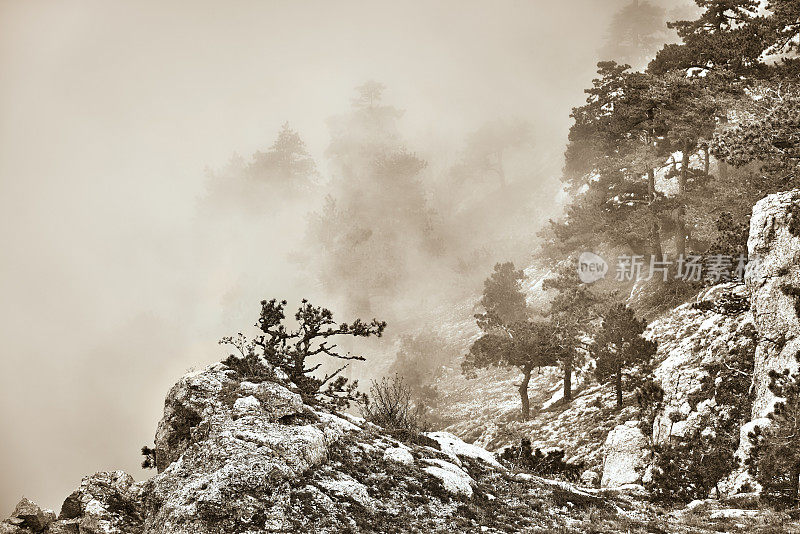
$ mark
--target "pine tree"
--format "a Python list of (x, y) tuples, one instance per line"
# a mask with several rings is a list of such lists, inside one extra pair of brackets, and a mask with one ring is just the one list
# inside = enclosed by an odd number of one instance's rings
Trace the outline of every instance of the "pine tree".
[(543, 281), (542, 288), (553, 293), (547, 315), (551, 330), (556, 338), (559, 350), (555, 353), (563, 372), (563, 397), (566, 403), (572, 401), (572, 374), (581, 365), (590, 346), (586, 340), (593, 328), (593, 324), (597, 317), (596, 308), (601, 299), (579, 280), (573, 262), (567, 262), (558, 267), (556, 275)]
[(668, 39), (665, 15), (665, 10), (647, 1), (632, 0), (615, 14), (609, 26), (605, 44), (601, 51), (601, 57), (631, 64), (636, 68), (644, 66)]
[(256, 152), (253, 157), (253, 161), (248, 170), (253, 180), (262, 180), (272, 185), (285, 188), (294, 192), (301, 192), (310, 189), (312, 179), (317, 175), (316, 166), (299, 134), (290, 128), (288, 122), (283, 124), (277, 138), (271, 147), (265, 152)]
[(484, 289), (479, 305), (486, 311), (475, 316), (480, 328), (485, 331), (489, 331), (494, 328), (503, 328), (508, 325), (520, 322), (526, 321), (530, 313), (527, 304), (525, 295), (522, 291), (520, 283), (525, 277), (523, 270), (516, 270), (512, 262), (495, 264), (493, 273), (484, 282)]
[(655, 169), (666, 158), (663, 140), (668, 132), (662, 111), (668, 105), (666, 92), (661, 81), (647, 74), (629, 72), (627, 66), (602, 61), (592, 88), (587, 90), (587, 104), (573, 110), (574, 125), (571, 130), (566, 155), (564, 180), (577, 195), (563, 227), (557, 230), (565, 237), (571, 237), (582, 231), (583, 225), (579, 218), (588, 218), (595, 237), (614, 246), (626, 246), (637, 254), (662, 255), (661, 232), (664, 216), (664, 196), (655, 189)]
[(360, 399), (355, 381), (351, 383), (339, 374), (347, 367), (347, 363), (320, 378), (313, 374), (323, 366), (323, 361), (313, 362), (316, 357), (326, 357), (343, 361), (366, 360), (363, 356), (343, 353), (331, 341), (342, 336), (359, 337), (381, 337), (386, 327), (386, 323), (377, 319), (367, 322), (357, 319), (351, 323), (335, 323), (331, 310), (313, 305), (304, 299), (294, 316), (297, 325), (296, 329), (289, 329), (285, 324), (285, 311), (286, 301), (262, 300), (260, 316), (256, 325), (262, 333), (249, 342), (242, 334), (222, 338), (219, 343), (232, 346), (238, 350), (239, 355), (232, 355), (224, 362), (239, 373), (243, 379), (257, 380), (271, 369), (259, 363), (263, 360), (286, 374), (291, 385), (296, 388), (306, 401), (312, 403), (323, 402), (337, 408), (347, 407), (351, 401)]
[(513, 263), (496, 264), (493, 274), (484, 282), (484, 292), (480, 304), (486, 312), (475, 316), (477, 323), (484, 334), (472, 344), (462, 363), (462, 370), (467, 376), (474, 377), (474, 370), (493, 366), (518, 368), (523, 375), (519, 388), (522, 416), (525, 421), (530, 417), (530, 404), (528, 394), (528, 387), (533, 370), (545, 366), (555, 365), (561, 346), (552, 326), (546, 321), (533, 321), (528, 318), (530, 314), (519, 281), (524, 278), (524, 272), (515, 269)]
[(559, 340), (550, 324), (545, 321), (527, 321), (504, 326), (502, 332), (485, 333), (472, 344), (462, 364), (462, 371), (468, 376), (474, 376), (474, 370), (491, 367), (501, 367), (516, 368), (523, 374), (518, 389), (521, 401), (521, 413), (524, 421), (530, 418), (530, 405), (528, 389), (533, 369), (555, 365), (557, 356), (561, 351)]
[(602, 326), (593, 345), (596, 364), (595, 375), (601, 383), (613, 382), (615, 386), (617, 407), (621, 408), (623, 404), (623, 379), (630, 376), (631, 371), (650, 362), (655, 354), (657, 346), (655, 342), (645, 339), (643, 333), (646, 327), (646, 322), (637, 319), (632, 309), (623, 304), (616, 304), (610, 308), (603, 318)]
[(330, 119), (331, 141), (326, 153), (330, 159), (330, 168), (333, 175), (324, 207), (312, 215), (308, 227), (306, 252), (318, 280), (328, 291), (336, 293), (346, 299), (350, 309), (357, 313), (372, 313), (373, 308), (384, 299), (393, 299), (400, 293), (413, 290), (408, 285), (412, 277), (409, 270), (420, 261), (416, 253), (420, 251), (434, 255), (440, 245), (422, 178), (427, 162), (404, 149), (396, 123), (403, 112), (382, 102), (384, 86), (373, 81), (356, 88), (356, 96), (348, 113)]
[(776, 53), (787, 52), (797, 50), (800, 46), (800, 4), (795, 0), (768, 0), (766, 8), (771, 15), (763, 20), (768, 48), (768, 52)]
[(800, 85), (779, 82), (777, 86), (761, 86), (763, 97), (755, 104), (750, 106), (747, 110), (749, 116), (737, 127), (721, 132), (715, 137), (712, 149), (714, 154), (735, 166), (743, 166), (757, 160), (766, 163), (766, 170), (791, 172), (796, 168), (800, 159)]
[(696, 68), (703, 69), (725, 69), (736, 72), (742, 72), (755, 67), (764, 47), (758, 16), (759, 0), (695, 0), (695, 4), (703, 10), (698, 19), (672, 22), (667, 25), (676, 30), (683, 44), (671, 44), (664, 47), (650, 65), (649, 70), (654, 73), (664, 73), (672, 70)]

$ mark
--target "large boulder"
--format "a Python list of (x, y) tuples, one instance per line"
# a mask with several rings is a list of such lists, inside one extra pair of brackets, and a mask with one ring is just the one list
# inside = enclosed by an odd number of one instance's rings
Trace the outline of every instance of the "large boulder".
[(156, 437), (156, 462), (160, 473), (147, 483), (145, 532), (170, 534), (211, 532), (216, 530), (239, 531), (249, 525), (266, 524), (275, 530), (286, 528), (289, 482), (327, 459), (329, 447), (348, 432), (361, 431), (358, 427), (333, 415), (318, 413), (304, 405), (300, 396), (279, 381), (243, 375), (226, 365), (218, 364), (201, 371), (186, 375), (171, 389), (166, 399), (164, 416), (158, 426)]
[(262, 423), (276, 427), (275, 423), (283, 418), (299, 414), (304, 410), (301, 397), (278, 383), (267, 380), (256, 382), (238, 379), (235, 371), (223, 364), (217, 364), (203, 371), (190, 373), (181, 378), (168, 393), (165, 403), (164, 415), (158, 426), (155, 442), (156, 446), (156, 462), (159, 473), (164, 470), (181, 456), (191, 444), (210, 439), (235, 427), (240, 431), (246, 432)]
[(649, 442), (639, 427), (638, 421), (632, 420), (614, 428), (608, 435), (603, 448), (604, 458), (601, 486), (605, 488), (611, 488), (640, 483), (649, 463)]
[(82, 534), (124, 534), (141, 532), (144, 510), (142, 499), (143, 483), (136, 483), (131, 475), (120, 471), (100, 472), (84, 478), (77, 490), (68, 496), (63, 503), (58, 519), (50, 528), (48, 534), (78, 532)]
[(5, 521), (4, 524), (0, 524), (0, 534), (21, 534), (30, 532), (37, 533), (43, 532), (57, 518), (52, 510), (44, 510), (27, 498), (23, 497), (16, 506), (12, 516)]

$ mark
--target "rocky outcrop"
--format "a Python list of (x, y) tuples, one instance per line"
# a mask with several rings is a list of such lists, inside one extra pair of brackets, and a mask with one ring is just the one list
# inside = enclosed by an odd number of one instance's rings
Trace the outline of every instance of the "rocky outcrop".
[(754, 350), (754, 322), (750, 311), (730, 315), (720, 312), (720, 306), (730, 295), (737, 298), (746, 296), (744, 284), (727, 283), (714, 286), (702, 292), (691, 302), (683, 305), (653, 321), (648, 327), (646, 336), (658, 344), (654, 377), (663, 390), (664, 396), (654, 417), (651, 432), (644, 434), (636, 427), (639, 422), (631, 421), (617, 427), (608, 434), (603, 451), (604, 457), (602, 486), (609, 487), (646, 482), (649, 465), (651, 445), (662, 445), (691, 435), (705, 424), (707, 412), (715, 407), (713, 398), (698, 403), (697, 396), (706, 373), (703, 367), (723, 360), (727, 356), (739, 350)]
[[(474, 530), (481, 524), (497, 525), (499, 531), (517, 530), (529, 524), (560, 525), (569, 523), (567, 508), (547, 510), (542, 501), (557, 491), (559, 502), (594, 498), (567, 486), (551, 486), (536, 477), (516, 477), (497, 462), (495, 455), (445, 432), (423, 433), (404, 443), (364, 420), (306, 404), (289, 383), (278, 379), (267, 365), (255, 376), (223, 363), (183, 376), (167, 395), (163, 417), (156, 432), (156, 476), (139, 483), (123, 472), (103, 472), (84, 478), (78, 489), (65, 499), (59, 517), (23, 499), (12, 517), (0, 524), (0, 534), (198, 534), (288, 532), (400, 532)], [(536, 500), (521, 501), (516, 495), (537, 495)]]
[(0, 534), (13, 534), (29, 532), (38, 533), (45, 531), (56, 519), (55, 513), (50, 510), (44, 510), (24, 496), (17, 505), (11, 517), (3, 523), (0, 523)]
[(748, 311), (731, 316), (714, 310), (727, 295), (746, 297), (744, 284), (728, 283), (714, 286), (700, 293), (693, 302), (682, 305), (648, 325), (647, 337), (658, 343), (658, 365), (654, 371), (655, 378), (664, 391), (662, 405), (655, 417), (652, 432), (653, 444), (664, 444), (672, 439), (688, 436), (702, 424), (705, 411), (711, 406), (710, 402), (697, 404), (691, 397), (701, 388), (701, 382), (705, 375), (704, 366), (720, 361), (728, 354), (739, 349), (753, 350), (754, 338), (754, 323), (752, 314)]
[[(769, 389), (769, 371), (795, 370), (798, 366), (797, 356), (800, 351), (800, 255), (800, 190), (771, 194), (759, 201), (753, 208), (748, 241), (748, 253), (750, 261), (745, 277), (747, 291), (751, 304), (751, 312), (757, 333), (752, 384), (753, 403), (750, 421), (740, 428), (740, 447), (736, 454), (741, 465), (749, 458), (752, 446), (749, 435), (758, 426), (763, 427), (771, 424), (767, 416), (773, 409), (776, 398)], [(743, 466), (720, 485), (729, 494), (758, 489), (758, 485)]]
[(649, 441), (639, 428), (639, 422), (634, 419), (613, 429), (608, 435), (603, 448), (604, 457), (603, 472), (601, 482), (601, 487), (610, 488), (625, 486), (631, 484), (639, 484), (649, 463)]
[(755, 396), (752, 414), (754, 419), (761, 417), (772, 411), (774, 397), (768, 388), (769, 382), (768, 374), (770, 370), (796, 369), (798, 365), (796, 356), (800, 350), (800, 274), (800, 190), (771, 194), (754, 205), (747, 248), (752, 262), (746, 273), (746, 282), (752, 306), (752, 310), (759, 336), (759, 342), (756, 352), (753, 384)]

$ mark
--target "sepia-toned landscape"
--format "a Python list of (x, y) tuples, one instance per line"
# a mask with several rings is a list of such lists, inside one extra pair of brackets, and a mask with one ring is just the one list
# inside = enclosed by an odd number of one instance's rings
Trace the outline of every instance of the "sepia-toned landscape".
[(287, 532), (800, 533), (800, 3), (794, 0), (586, 0), (507, 2), (236, 1), (232, 2), (2, 0), (0, 6), (0, 232), (4, 252), (0, 261), (0, 534), (207, 534)]

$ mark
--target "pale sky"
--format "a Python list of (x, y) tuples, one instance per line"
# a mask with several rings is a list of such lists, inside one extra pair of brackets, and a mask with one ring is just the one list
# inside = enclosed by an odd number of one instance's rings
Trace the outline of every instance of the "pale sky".
[[(188, 367), (200, 367), (225, 355), (214, 341), (253, 321), (261, 297), (313, 292), (282, 257), (250, 256), (224, 244), (240, 242), (244, 227), (210, 225), (196, 209), (205, 187), (204, 167), (221, 167), (235, 152), (246, 155), (269, 146), (281, 124), (288, 120), (304, 139), (325, 174), (324, 150), (329, 136), (324, 119), (348, 109), (353, 87), (371, 78), (387, 85), (386, 99), (406, 112), (400, 127), (414, 150), (450, 149), (484, 121), (513, 115), (531, 121), (537, 131), (543, 158), (561, 157), (568, 128), (570, 107), (581, 104), (609, 18), (622, 0), (384, 2), (380, 1), (82, 1), (0, 0), (0, 347), (0, 516), (6, 517), (22, 494), (56, 511), (83, 476), (99, 470), (124, 469), (141, 479), (139, 447), (151, 443), (168, 388)], [(252, 236), (287, 244), (304, 213), (281, 213), (284, 227), (261, 228)]]

